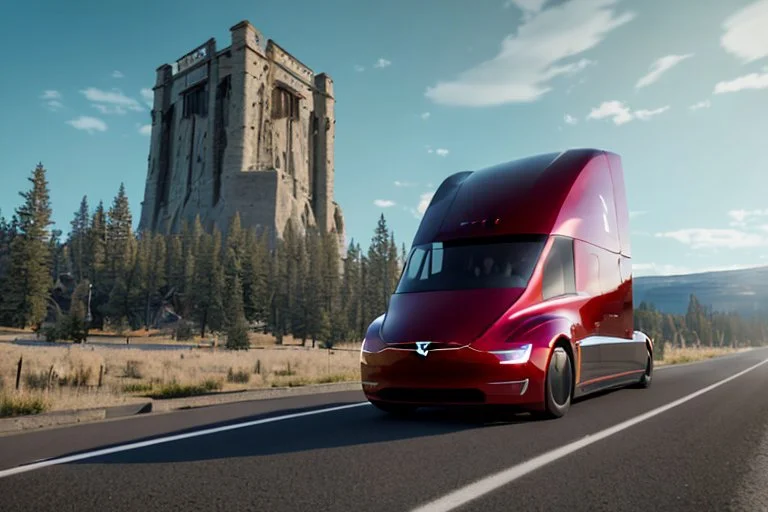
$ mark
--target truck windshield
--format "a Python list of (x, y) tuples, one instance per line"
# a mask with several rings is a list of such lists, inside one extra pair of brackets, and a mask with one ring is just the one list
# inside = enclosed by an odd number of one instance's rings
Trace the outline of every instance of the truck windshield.
[(509, 238), (440, 242), (414, 246), (410, 254), (395, 293), (486, 288), (526, 288), (546, 241), (546, 236), (517, 236)]

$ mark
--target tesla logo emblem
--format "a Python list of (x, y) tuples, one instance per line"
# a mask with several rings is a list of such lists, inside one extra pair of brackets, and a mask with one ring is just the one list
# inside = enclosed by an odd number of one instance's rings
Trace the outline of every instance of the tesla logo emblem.
[(426, 357), (428, 352), (427, 348), (430, 344), (432, 342), (416, 342), (416, 349), (418, 354), (422, 356)]

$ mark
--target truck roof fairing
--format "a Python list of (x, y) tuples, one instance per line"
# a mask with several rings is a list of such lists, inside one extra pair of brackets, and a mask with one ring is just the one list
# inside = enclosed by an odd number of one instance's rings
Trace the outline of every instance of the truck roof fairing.
[(446, 178), (435, 193), (414, 238), (413, 245), (466, 238), (526, 234), (561, 235), (579, 239), (627, 257), (631, 256), (628, 227), (629, 217), (624, 187), (624, 180), (620, 157), (613, 153), (597, 149), (582, 148), (556, 153), (549, 153), (516, 160), (475, 171), (462, 171)]

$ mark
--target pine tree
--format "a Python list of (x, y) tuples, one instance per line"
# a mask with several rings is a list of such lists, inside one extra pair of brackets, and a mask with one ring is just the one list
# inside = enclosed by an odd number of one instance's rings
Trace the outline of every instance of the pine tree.
[(230, 246), (227, 251), (223, 269), (225, 286), (224, 300), (225, 322), (225, 327), (228, 329), (237, 325), (237, 323), (245, 320), (244, 304), (243, 297), (243, 289), (240, 278), (241, 271), (240, 262), (234, 248)]
[(306, 276), (303, 281), (304, 289), (303, 300), (305, 309), (303, 322), (307, 335), (311, 340), (314, 347), (321, 334), (323, 315), (328, 313), (328, 305), (325, 300), (324, 278), (326, 263), (326, 255), (323, 250), (321, 236), (315, 229), (307, 230), (306, 241), (306, 251), (308, 255), (308, 267)]
[(366, 285), (371, 291), (368, 306), (371, 312), (377, 311), (384, 312), (387, 308), (391, 278), (391, 268), (389, 267), (388, 260), (390, 255), (389, 242), (389, 231), (383, 214), (381, 214), (370, 245), (367, 258), (368, 266), (366, 276), (367, 278)]
[(132, 266), (131, 256), (133, 247), (132, 224), (132, 217), (124, 185), (122, 182), (108, 214), (107, 230), (107, 263), (109, 271), (109, 279), (113, 281)]
[(92, 282), (102, 281), (104, 277), (104, 273), (106, 264), (107, 226), (107, 220), (103, 203), (100, 201), (91, 219), (90, 227), (88, 235), (88, 246), (86, 260), (87, 278)]
[(165, 274), (167, 280), (168, 294), (172, 299), (174, 308), (176, 312), (181, 313), (180, 299), (183, 290), (184, 282), (184, 257), (182, 239), (180, 235), (175, 234), (164, 237), (167, 251)]
[(10, 265), (7, 283), (2, 295), (2, 306), (3, 316), (10, 319), (12, 324), (21, 327), (33, 326), (38, 328), (46, 316), (51, 284), (51, 266), (50, 235), (48, 228), (51, 224), (51, 209), (46, 171), (41, 162), (33, 172), (29, 180), (32, 185), (30, 190), (20, 193), (25, 202), (16, 210), (18, 221), (18, 235), (13, 238), (10, 251)]
[[(243, 294), (243, 269), (244, 265), (246, 236), (241, 227), (239, 212), (233, 216), (228, 228), (224, 253), (224, 273), (226, 290), (224, 307), (227, 312), (226, 319), (228, 327), (245, 318)], [(233, 290), (237, 282), (238, 289), (237, 293)]]
[(191, 293), (192, 315), (199, 325), (201, 337), (205, 337), (207, 327), (212, 331), (219, 331), (224, 323), (224, 276), (221, 261), (221, 232), (215, 227), (212, 235), (203, 232), (199, 238), (199, 256), (196, 260), (194, 278), (192, 282)]
[[(11, 248), (13, 239), (16, 235), (16, 225), (12, 222), (8, 222), (4, 217), (0, 216), (0, 290), (6, 290), (9, 277), (10, 264), (11, 260)], [(12, 319), (6, 317), (6, 314), (0, 309), (0, 321), (0, 325), (8, 325), (12, 324)], [(2, 307), (2, 294), (0, 294), (0, 308)]]
[(88, 256), (87, 258), (90, 223), (90, 217), (87, 199), (87, 196), (83, 196), (80, 206), (71, 223), (71, 229), (67, 244), (69, 247), (70, 257), (72, 264), (72, 273), (75, 280), (79, 282), (87, 277)]
[(49, 265), (51, 273), (51, 281), (55, 283), (61, 274), (69, 272), (70, 268), (70, 264), (68, 256), (68, 251), (66, 247), (62, 245), (60, 240), (62, 234), (61, 230), (53, 229), (51, 232), (48, 244), (50, 259)]
[(105, 281), (109, 291), (109, 296), (107, 309), (112, 320), (122, 324), (129, 321), (134, 328), (141, 324), (136, 320), (142, 316), (135, 314), (134, 309), (140, 285), (135, 274), (135, 260), (137, 249), (137, 242), (132, 232), (132, 217), (124, 185), (121, 183), (118, 192), (108, 213), (107, 225), (106, 262), (107, 273)]
[(400, 268), (398, 251), (394, 236), (394, 232), (390, 232), (390, 237), (387, 252), (386, 264), (387, 268), (387, 280), (385, 284), (385, 296), (386, 304), (388, 305), (390, 296), (394, 291), (397, 285), (400, 275)]
[(93, 317), (92, 326), (102, 327), (108, 299), (111, 288), (106, 276), (107, 240), (107, 220), (103, 202), (99, 201), (91, 220), (87, 240), (87, 248), (85, 257), (86, 263), (86, 277), (93, 286), (92, 291), (91, 309)]

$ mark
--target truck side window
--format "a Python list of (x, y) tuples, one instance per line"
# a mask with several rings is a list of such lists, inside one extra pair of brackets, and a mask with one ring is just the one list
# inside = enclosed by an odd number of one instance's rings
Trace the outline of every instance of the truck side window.
[(554, 238), (554, 243), (545, 263), (544, 270), (542, 288), (542, 294), (544, 300), (560, 296), (572, 294), (576, 293), (573, 240), (569, 238), (559, 236)]

